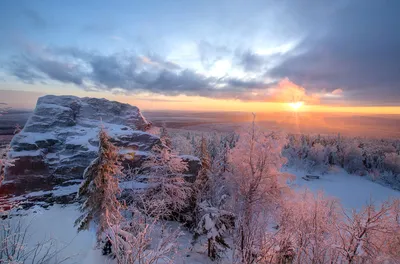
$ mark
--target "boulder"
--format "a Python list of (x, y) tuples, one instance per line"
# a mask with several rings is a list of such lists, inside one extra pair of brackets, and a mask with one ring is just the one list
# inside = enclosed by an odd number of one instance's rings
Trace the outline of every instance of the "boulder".
[[(97, 155), (98, 147), (98, 134), (100, 127), (104, 127), (114, 144), (120, 148), (121, 154), (130, 154), (134, 152), (135, 166), (140, 165), (141, 160), (146, 157), (154, 145), (161, 144), (159, 137), (145, 132), (151, 125), (143, 116), (138, 108), (130, 105), (104, 99), (90, 98), (81, 98), (73, 96), (58, 96), (48, 95), (38, 99), (35, 109), (21, 132), (14, 136), (11, 142), (10, 158), (16, 158), (15, 166), (7, 169), (6, 174), (6, 180), (17, 180), (27, 176), (51, 177), (58, 180), (67, 180), (81, 178), (84, 170)], [(133, 161), (129, 161), (131, 166)]]

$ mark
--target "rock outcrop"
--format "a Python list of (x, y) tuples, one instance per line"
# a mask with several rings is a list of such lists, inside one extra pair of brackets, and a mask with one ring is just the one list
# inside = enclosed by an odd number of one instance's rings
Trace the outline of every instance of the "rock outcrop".
[(57, 180), (63, 181), (82, 177), (83, 171), (97, 155), (98, 145), (98, 132), (101, 126), (108, 132), (114, 144), (120, 148), (122, 154), (134, 154), (132, 159), (126, 159), (124, 166), (134, 166), (139, 164), (155, 144), (161, 144), (159, 137), (144, 132), (152, 125), (142, 115), (138, 108), (130, 105), (104, 99), (88, 98), (80, 98), (73, 96), (56, 96), (48, 95), (38, 99), (34, 112), (20, 133), (15, 136), (11, 142), (10, 156), (17, 159), (14, 166), (7, 169), (6, 180), (16, 180), (29, 176), (52, 177)]

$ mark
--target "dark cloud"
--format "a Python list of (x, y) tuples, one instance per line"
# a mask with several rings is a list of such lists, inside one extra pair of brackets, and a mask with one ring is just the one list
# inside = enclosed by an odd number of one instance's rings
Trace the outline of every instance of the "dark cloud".
[(263, 56), (254, 53), (250, 51), (247, 51), (242, 53), (238, 52), (237, 51), (236, 57), (238, 61), (238, 64), (247, 72), (260, 72), (266, 65), (266, 58)]
[[(286, 57), (282, 63), (270, 71), (268, 75), (277, 78), (288, 77), (294, 82), (311, 89), (332, 91), (341, 87), (351, 99), (363, 101), (367, 103), (372, 101), (391, 104), (399, 104), (400, 96), (400, 30), (400, 19), (398, 19), (398, 10), (400, 10), (400, 1), (388, 1), (350, 1), (348, 5), (340, 9), (332, 19), (321, 28), (314, 27), (314, 31), (290, 54)], [(313, 22), (318, 25), (318, 20)]]
[(267, 88), (272, 85), (259, 80), (249, 79), (241, 79), (228, 77), (222, 78), (209, 77), (198, 73), (190, 69), (186, 69), (155, 54), (145, 56), (129, 53), (119, 53), (108, 55), (103, 55), (96, 52), (82, 50), (74, 48), (43, 48), (45, 49), (32, 51), (26, 55), (17, 57), (8, 66), (9, 72), (24, 82), (34, 83), (48, 79), (61, 82), (74, 84), (88, 90), (107, 90), (111, 91), (121, 89), (126, 93), (146, 91), (158, 94), (173, 96), (182, 94), (192, 96), (201, 96), (215, 98), (231, 98), (247, 100), (266, 100), (268, 99), (249, 96), (253, 91)]
[(22, 55), (18, 57), (15, 57), (9, 66), (9, 72), (21, 80), (28, 83), (34, 83), (37, 81), (42, 81), (47, 78), (65, 83), (70, 83), (78, 85), (82, 85), (83, 81), (84, 75), (80, 70), (76, 64), (60, 61), (51, 58), (47, 58), (43, 56)]

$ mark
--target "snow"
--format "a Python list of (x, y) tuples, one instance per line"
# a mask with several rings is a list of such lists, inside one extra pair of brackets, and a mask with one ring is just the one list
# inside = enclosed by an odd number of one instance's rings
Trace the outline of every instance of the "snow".
[(192, 155), (180, 155), (180, 159), (181, 158), (184, 160), (188, 160), (199, 161), (201, 160), (197, 157)]
[[(75, 263), (88, 264), (115, 264), (113, 260), (102, 256), (101, 251), (96, 248), (95, 230), (88, 231), (84, 231), (77, 233), (74, 223), (75, 219), (79, 216), (78, 205), (74, 204), (65, 206), (57, 205), (48, 208), (47, 210), (39, 207), (32, 208), (26, 212), (28, 214), (18, 217), (14, 217), (11, 219), (20, 219), (29, 226), (28, 248), (32, 248), (35, 244), (53, 237), (57, 242), (57, 249), (62, 249), (59, 253), (58, 259), (70, 257), (68, 260), (62, 263), (69, 264)], [(182, 235), (179, 239), (179, 247), (178, 254), (173, 262), (179, 264), (192, 263), (212, 263), (204, 253), (206, 249), (190, 251), (190, 242), (193, 235), (189, 232), (183, 230)], [(167, 225), (174, 229), (179, 227), (178, 223), (172, 222)], [(159, 232), (155, 232), (154, 236), (159, 236)]]
[(29, 198), (51, 194), (55, 197), (69, 195), (77, 192), (79, 188), (80, 184), (73, 184), (75, 185), (63, 186), (59, 186), (55, 187), (55, 189), (47, 191), (41, 191), (31, 192), (22, 196), (17, 196), (10, 199), (12, 201), (19, 201), (24, 200), (27, 198)]
[(9, 154), (11, 158), (15, 158), (27, 156), (33, 157), (42, 155), (42, 151), (40, 149), (38, 150), (33, 150), (27, 151), (29, 150), (19, 151), (15, 151), (13, 150), (9, 152)]
[[(27, 240), (27, 247), (30, 248), (35, 246), (35, 244), (42, 242), (50, 238), (54, 238), (57, 246), (57, 250), (60, 250), (58, 257), (60, 259), (71, 257), (65, 263), (86, 263), (82, 261), (86, 259), (94, 246), (94, 235), (89, 232), (84, 231), (77, 233), (74, 223), (79, 214), (78, 205), (67, 205), (69, 206), (54, 205), (47, 210), (40, 207), (35, 207), (28, 210), (27, 214), (19, 217), (14, 217), (11, 219), (20, 219), (25, 225), (29, 225), (29, 232)], [(85, 262), (88, 264), (97, 262)]]
[[(47, 238), (51, 237), (56, 239), (58, 247), (64, 249), (59, 253), (61, 257), (73, 256), (64, 263), (69, 264), (75, 263), (90, 264), (96, 263), (101, 264), (110, 263), (114, 264), (112, 260), (102, 256), (101, 251), (95, 248), (96, 243), (95, 238), (95, 231), (84, 231), (77, 233), (74, 223), (75, 219), (79, 216), (78, 205), (74, 204), (65, 206), (59, 205), (55, 205), (45, 209), (38, 207), (31, 208), (30, 210), (24, 211), (25, 215), (18, 217), (12, 219), (21, 219), (31, 225), (30, 229), (31, 235), (28, 240), (30, 246)], [(376, 202), (381, 202), (390, 197), (395, 197), (400, 198), (400, 192), (385, 187), (360, 176), (350, 175), (342, 170), (334, 171), (322, 176), (317, 180), (306, 181), (301, 178), (307, 174), (306, 172), (292, 169), (288, 169), (287, 172), (294, 174), (296, 178), (292, 184), (296, 190), (301, 191), (306, 188), (314, 192), (322, 190), (329, 196), (334, 196), (338, 198), (346, 208), (360, 208), (366, 204), (371, 199)], [(206, 249), (203, 245), (196, 244), (192, 251), (190, 245), (193, 234), (182, 228), (183, 234), (179, 239), (179, 253), (174, 262), (178, 264), (191, 263), (213, 263), (207, 258)], [(70, 186), (61, 187), (52, 191), (54, 195), (68, 194), (76, 191), (79, 185), (75, 184)], [(120, 188), (144, 188), (148, 184), (132, 181), (128, 181), (120, 184)], [(168, 224), (177, 228), (180, 224), (173, 222)], [(41, 195), (46, 192), (36, 192), (29, 195)], [(211, 222), (206, 226), (212, 226)], [(224, 263), (229, 263), (228, 259)]]
[(124, 181), (119, 183), (119, 187), (122, 189), (144, 189), (149, 187), (149, 185), (148, 183), (144, 183), (135, 181)]
[(24, 131), (19, 134), (16, 136), (20, 137), (19, 141), (17, 142), (22, 143), (26, 143), (30, 144), (33, 142), (41, 141), (45, 141), (50, 139), (53, 140), (57, 140), (57, 139), (53, 133), (48, 133), (30, 132), (24, 132)]
[(37, 108), (45, 108), (58, 109), (70, 111), (71, 109), (72, 108), (62, 106), (57, 104), (43, 103), (37, 105)]
[(301, 190), (308, 189), (314, 192), (320, 191), (324, 191), (325, 195), (332, 196), (338, 198), (344, 207), (349, 209), (351, 208), (360, 209), (371, 201), (377, 203), (382, 202), (390, 198), (400, 198), (400, 192), (373, 182), (364, 177), (350, 174), (341, 169), (337, 169), (328, 173), (329, 174), (321, 175), (320, 179), (308, 181), (301, 178), (310, 173), (307, 173), (301, 170), (288, 169), (286, 171), (296, 176), (296, 180), (293, 183), (297, 189)]

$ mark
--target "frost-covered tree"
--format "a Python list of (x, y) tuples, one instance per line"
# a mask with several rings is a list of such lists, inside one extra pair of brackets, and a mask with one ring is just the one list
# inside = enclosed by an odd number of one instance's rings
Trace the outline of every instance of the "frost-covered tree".
[(135, 207), (132, 207), (127, 210), (132, 216), (132, 218), (125, 220), (119, 225), (113, 226), (106, 230), (103, 236), (103, 241), (111, 241), (112, 250), (112, 254), (115, 258), (118, 264), (129, 264), (133, 263), (142, 264), (174, 263), (174, 254), (177, 252), (178, 246), (177, 240), (180, 235), (179, 229), (174, 231), (165, 227), (158, 222), (158, 216), (150, 219)]
[(200, 154), (201, 168), (196, 178), (196, 180), (194, 186), (195, 191), (196, 189), (197, 195), (197, 200), (200, 202), (205, 199), (211, 199), (210, 195), (211, 181), (211, 171), (210, 173), (211, 165), (211, 159), (210, 155), (208, 151), (206, 139), (203, 137), (201, 140), (200, 150)]
[(180, 134), (176, 134), (171, 138), (172, 144), (173, 149), (177, 151), (180, 155), (192, 155), (194, 154), (194, 150), (192, 145), (190, 141), (184, 135)]
[(273, 263), (337, 263), (338, 253), (334, 246), (337, 242), (336, 231), (336, 226), (340, 217), (340, 210), (338, 202), (332, 199), (326, 198), (320, 192), (316, 195), (306, 190), (304, 193), (294, 193), (284, 202), (280, 208), (276, 218), (276, 230), (272, 229), (267, 230), (268, 234), (262, 247), (262, 252), (259, 262), (266, 262), (267, 260)]
[[(14, 166), (14, 160), (10, 158), (9, 159), (8, 153), (10, 149), (9, 145), (5, 148), (0, 148), (0, 184), (1, 186), (3, 179), (4, 181), (5, 172), (6, 168), (10, 166)], [(1, 116), (6, 113), (9, 108), (6, 107), (8, 106), (4, 103), (0, 103), (0, 116)]]
[(213, 207), (208, 201), (203, 201), (198, 207), (201, 217), (200, 221), (199, 221), (195, 230), (195, 236), (206, 235), (207, 239), (207, 249), (208, 257), (213, 260), (221, 257), (221, 253), (227, 248), (230, 248), (224, 237), (226, 233), (234, 227), (234, 220), (235, 218), (233, 213)]
[(11, 158), (10, 158), (8, 154), (10, 150), (10, 146), (8, 146), (4, 148), (0, 148), (0, 185), (1, 185), (3, 180), (4, 180), (6, 168), (10, 167), (14, 166), (15, 159)]
[(236, 217), (236, 229), (234, 238), (236, 258), (243, 263), (253, 263), (259, 247), (260, 247), (261, 237), (266, 227), (261, 220), (265, 219), (269, 211), (279, 204), (282, 193), (286, 189), (286, 182), (280, 170), (285, 161), (281, 154), (286, 139), (281, 135), (273, 133), (266, 134), (259, 130), (253, 120), (251, 127), (246, 131), (240, 135), (240, 138), (235, 147), (230, 154), (230, 162), (233, 168), (232, 172), (231, 179), (233, 185)]
[(399, 204), (399, 200), (383, 202), (378, 208), (371, 204), (367, 206), (362, 210), (358, 212), (354, 210), (351, 215), (344, 214), (345, 218), (338, 225), (338, 250), (342, 257), (343, 262), (352, 263), (399, 263), (400, 259), (400, 239)]
[(149, 187), (146, 192), (145, 205), (140, 205), (147, 207), (151, 215), (156, 215), (161, 218), (170, 219), (174, 219), (182, 217), (181, 212), (188, 206), (188, 202), (192, 194), (192, 190), (187, 182), (183, 179), (183, 172), (187, 170), (187, 163), (182, 160), (175, 152), (165, 147), (155, 146), (153, 149), (153, 154), (147, 161), (143, 163), (142, 168), (149, 171), (148, 175), (149, 179)]
[(82, 215), (77, 219), (75, 223), (78, 227), (78, 231), (83, 230), (87, 230), (91, 224), (97, 225), (97, 239), (100, 240), (104, 231), (113, 226), (117, 226), (120, 222), (122, 218), (120, 211), (123, 206), (116, 198), (120, 195), (119, 182), (118, 177), (122, 176), (120, 161), (120, 156), (116, 147), (109, 141), (109, 137), (102, 127), (99, 133), (99, 146), (98, 157), (90, 163), (84, 172), (84, 180), (81, 185), (78, 192), (78, 197), (82, 197), (84, 201), (81, 207)]
[(168, 132), (167, 127), (165, 123), (164, 122), (160, 130), (160, 139), (163, 144), (169, 148), (173, 147), (172, 146), (171, 138)]

